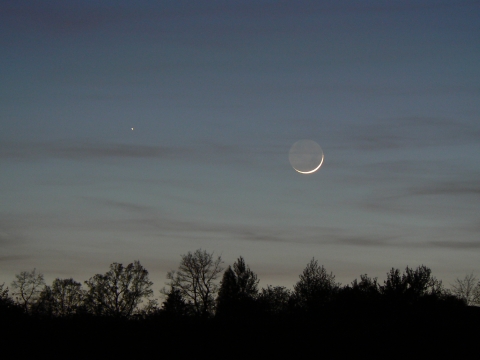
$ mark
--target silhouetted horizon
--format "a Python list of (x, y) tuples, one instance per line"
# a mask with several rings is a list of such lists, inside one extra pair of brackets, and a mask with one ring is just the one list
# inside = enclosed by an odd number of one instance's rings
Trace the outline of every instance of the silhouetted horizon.
[[(201, 249), (182, 255), (178, 269), (170, 271), (163, 291), (164, 301), (160, 304), (154, 299), (148, 272), (138, 260), (128, 264), (112, 263), (105, 274), (96, 274), (84, 283), (88, 289), (83, 290), (81, 284), (73, 279), (56, 279), (51, 286), (45, 284), (42, 274), (34, 270), (20, 272), (12, 283), (11, 296), (5, 285), (0, 285), (0, 320), (8, 329), (2, 337), (16, 344), (26, 341), (35, 344), (17, 350), (17, 355), (31, 355), (46, 341), (53, 341), (63, 351), (81, 343), (85, 347), (75, 351), (74, 356), (84, 356), (90, 352), (88, 345), (94, 346), (96, 354), (142, 355), (152, 354), (159, 341), (169, 349), (165, 353), (187, 356), (197, 347), (212, 345), (222, 351), (232, 352), (231, 357), (241, 356), (235, 350), (252, 357), (260, 351), (267, 351), (271, 354), (307, 354), (315, 349), (323, 355), (343, 358), (362, 351), (362, 343), (374, 339), (378, 344), (368, 358), (381, 358), (385, 356), (379, 349), (391, 349), (392, 334), (408, 332), (411, 347), (447, 341), (455, 341), (479, 334), (480, 306), (480, 282), (471, 274), (462, 279), (457, 279), (455, 291), (446, 290), (426, 265), (403, 270), (391, 268), (383, 284), (365, 274), (343, 286), (336, 281), (334, 274), (328, 271), (313, 258), (306, 266), (292, 290), (272, 285), (259, 289), (257, 276), (241, 255), (233, 264), (224, 267), (221, 257)], [(424, 351), (420, 348), (416, 354), (450, 354), (449, 350), (437, 348)], [(394, 356), (405, 356), (412, 349), (401, 347)], [(346, 342), (350, 345), (339, 352), (338, 346)], [(468, 354), (473, 347), (465, 346), (462, 350)], [(239, 348), (240, 338), (243, 345)], [(248, 347), (244, 342), (248, 338)]]

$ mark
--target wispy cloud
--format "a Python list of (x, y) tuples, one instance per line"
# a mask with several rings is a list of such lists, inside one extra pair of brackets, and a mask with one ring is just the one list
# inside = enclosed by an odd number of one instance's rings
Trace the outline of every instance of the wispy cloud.
[(84, 226), (80, 226), (80, 228), (94, 229), (102, 231), (112, 231), (112, 230), (145, 235), (148, 234), (163, 237), (187, 239), (210, 239), (215, 238), (241, 240), (268, 242), (304, 242), (305, 239), (291, 231), (281, 228), (273, 228), (266, 226), (247, 224), (242, 225), (220, 222), (214, 222), (198, 221), (187, 219), (177, 218), (159, 213), (154, 216), (144, 216), (120, 220), (108, 220), (88, 221), (88, 227)]
[(106, 144), (87, 142), (71, 142), (58, 141), (33, 144), (5, 144), (1, 145), (1, 153), (3, 158), (33, 159), (45, 157), (51, 157), (75, 160), (97, 159), (108, 158), (170, 158), (181, 155), (182, 150), (169, 147), (122, 144)]
[(22, 233), (24, 222), (10, 215), (3, 213), (5, 214), (1, 214), (0, 227), (0, 247), (4, 248), (8, 246), (17, 245), (25, 239)]
[(31, 256), (27, 255), (9, 255), (5, 256), (0, 256), (0, 262), (13, 262), (25, 260), (31, 258)]
[(146, 214), (151, 214), (155, 212), (155, 208), (141, 204), (114, 200), (110, 199), (98, 198), (86, 197), (82, 197), (86, 200), (98, 205), (107, 207), (112, 208), (117, 208), (131, 213)]
[(446, 119), (431, 117), (409, 117), (405, 118), (382, 119), (377, 121), (352, 127), (348, 140), (349, 146), (354, 146), (363, 150), (370, 150), (375, 151), (404, 148), (422, 148), (432, 146), (437, 146), (454, 145), (477, 142), (480, 137), (480, 127), (476, 124), (469, 123), (453, 119)]
[(381, 233), (363, 233), (355, 234), (344, 229), (320, 226), (298, 227), (262, 224), (251, 222), (240, 224), (234, 223), (199, 220), (183, 217), (177, 217), (164, 211), (137, 204), (99, 199), (93, 202), (115, 208), (125, 210), (131, 214), (122, 219), (104, 219), (100, 218), (75, 225), (79, 229), (95, 230), (102, 232), (119, 231), (144, 236), (164, 237), (184, 239), (225, 239), (243, 241), (278, 243), (317, 244), (348, 246), (377, 247), (398, 246), (400, 237), (391, 234), (387, 235)]
[[(480, 195), (480, 177), (473, 174), (467, 175), (456, 180), (445, 181), (432, 179), (422, 181), (419, 185), (418, 182), (408, 181), (397, 183), (394, 187), (378, 189), (367, 197), (359, 200), (356, 204), (366, 210), (377, 212), (389, 212), (415, 215), (423, 215), (433, 214), (440, 210), (432, 206), (431, 201), (427, 201), (425, 197), (429, 196), (440, 200), (441, 198), (450, 199), (449, 206), (457, 205), (456, 212), (457, 210), (459, 219), (465, 215), (471, 215), (471, 205), (477, 203)], [(424, 213), (425, 207), (429, 207), (430, 211), (426, 214)]]
[(398, 237), (388, 236), (382, 236), (370, 234), (370, 235), (357, 235), (339, 234), (336, 235), (332, 236), (332, 241), (330, 242), (339, 245), (359, 246), (366, 247), (379, 247), (394, 246), (395, 244), (394, 240)]
[(443, 182), (439, 182), (422, 186), (414, 186), (409, 189), (409, 194), (413, 196), (418, 195), (442, 195), (455, 196), (459, 195), (476, 196), (480, 195), (480, 179), (473, 180), (466, 180)]
[(68, 4), (62, 2), (37, 4), (33, 2), (21, 4), (7, 1), (0, 4), (0, 12), (4, 21), (9, 20), (12, 26), (18, 26), (26, 23), (29, 25), (21, 30), (35, 31), (33, 30), (49, 31), (52, 33), (59, 32), (66, 34), (95, 29), (107, 25), (130, 21), (147, 17), (149, 16), (148, 9), (125, 9), (119, 6), (105, 6), (101, 4), (92, 5), (85, 3), (81, 4), (77, 3), (72, 3)]
[(439, 248), (443, 248), (455, 250), (475, 250), (480, 249), (480, 240), (478, 241), (457, 241), (451, 240), (453, 241), (433, 241), (429, 242), (425, 245), (430, 246), (431, 246)]
[(19, 143), (5, 142), (0, 144), (0, 160), (39, 160), (49, 158), (58, 158), (70, 160), (78, 160), (82, 161), (107, 159), (112, 158), (137, 159), (141, 158), (146, 159), (158, 159), (165, 160), (178, 159), (211, 162), (246, 163), (251, 155), (249, 151), (233, 145), (211, 142), (205, 142), (195, 145), (182, 147), (178, 146), (145, 145), (118, 143), (106, 143), (82, 141), (51, 141), (40, 143)]

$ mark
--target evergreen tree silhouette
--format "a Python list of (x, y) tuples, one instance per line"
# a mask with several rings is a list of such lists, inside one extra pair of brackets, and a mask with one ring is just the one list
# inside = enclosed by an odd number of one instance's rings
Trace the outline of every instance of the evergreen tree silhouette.
[(258, 283), (259, 281), (256, 274), (246, 265), (244, 259), (240, 256), (234, 264), (233, 267), (229, 266), (224, 273), (221, 282), (219, 292), (217, 299), (217, 312), (218, 316), (243, 316), (254, 309), (255, 299), (258, 293)]

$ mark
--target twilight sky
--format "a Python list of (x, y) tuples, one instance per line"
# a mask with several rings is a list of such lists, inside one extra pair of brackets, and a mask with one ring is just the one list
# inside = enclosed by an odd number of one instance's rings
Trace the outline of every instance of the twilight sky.
[[(37, 268), (49, 283), (56, 277), (71, 277), (82, 282), (97, 273), (105, 273), (112, 262), (130, 263), (137, 259), (148, 269), (157, 291), (164, 285), (166, 272), (179, 266), (180, 255), (200, 248), (220, 254), (228, 266), (241, 254), (261, 279), (261, 284), (292, 286), (313, 255), (345, 285), (364, 273), (383, 280), (390, 267), (428, 265), (445, 284), (480, 268), (480, 2), (475, 0), (329, 1), (192, 0), (152, 1), (32, 1), (0, 0), (0, 281), (9, 284), (20, 271)], [(300, 175), (289, 165), (288, 150), (299, 138), (317, 141), (326, 155), (322, 169), (311, 175)]]

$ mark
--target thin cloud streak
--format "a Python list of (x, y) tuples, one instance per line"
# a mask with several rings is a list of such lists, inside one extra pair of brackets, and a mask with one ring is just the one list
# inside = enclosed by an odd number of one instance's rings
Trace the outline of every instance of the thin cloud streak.
[(214, 17), (235, 17), (258, 19), (267, 16), (286, 17), (310, 15), (314, 13), (340, 13), (377, 12), (386, 13), (402, 11), (412, 11), (461, 7), (475, 4), (475, 1), (456, 1), (454, 5), (451, 1), (440, 2), (436, 0), (421, 3), (395, 4), (386, 4), (382, 2), (359, 5), (356, 1), (348, 2), (324, 1), (320, 2), (298, 1), (293, 4), (286, 2), (281, 3), (232, 2), (227, 5), (221, 2), (216, 2), (212, 4), (203, 4), (193, 1), (180, 1), (170, 4), (164, 4), (160, 2), (152, 6), (151, 2), (137, 1), (135, 7), (125, 6), (115, 6), (98, 4), (92, 5), (86, 4), (70, 4), (66, 6), (61, 2), (38, 5), (34, 3), (20, 5), (13, 1), (0, 4), (0, 11), (7, 18), (14, 18), (18, 21), (27, 21), (39, 28), (51, 31), (74, 32), (84, 31), (97, 29), (106, 25), (132, 23), (148, 20), (166, 21), (178, 19), (190, 19), (190, 20)]
[(438, 248), (442, 248), (454, 250), (475, 250), (480, 249), (480, 241), (432, 241), (428, 243), (427, 242), (426, 246), (433, 246)]
[(94, 229), (101, 232), (120, 231), (124, 233), (141, 234), (143, 236), (163, 238), (196, 239), (209, 239), (216, 238), (232, 240), (240, 240), (256, 242), (318, 244), (348, 246), (377, 247), (404, 246), (398, 241), (400, 236), (383, 236), (376, 234), (352, 235), (339, 228), (317, 227), (298, 227), (298, 228), (252, 224), (217, 223), (177, 218), (173, 217), (169, 214), (151, 207), (137, 204), (99, 199), (94, 201), (113, 208), (117, 208), (140, 215), (134, 218), (130, 217), (122, 220), (99, 219), (89, 220), (76, 224), (70, 224), (69, 228), (74, 228), (81, 231)]
[(32, 258), (32, 256), (22, 255), (9, 255), (5, 256), (0, 256), (0, 262), (14, 262), (26, 260)]
[(25, 240), (25, 236), (23, 234), (24, 226), (24, 222), (20, 220), (20, 221), (13, 216), (8, 214), (2, 213), (4, 214), (0, 214), (2, 218), (0, 221), (0, 247), (5, 248), (9, 246), (14, 246), (18, 245)]
[(409, 195), (435, 195), (458, 196), (466, 195), (469, 196), (476, 196), (480, 195), (480, 179), (473, 180), (463, 181), (439, 182), (434, 184), (426, 185), (419, 187), (412, 187), (409, 191)]
[(369, 124), (363, 124), (360, 126), (353, 126), (352, 131), (348, 138), (349, 147), (354, 146), (362, 150), (375, 151), (391, 150), (392, 149), (423, 148), (433, 146), (458, 145), (464, 145), (468, 143), (476, 143), (480, 137), (480, 126), (471, 124), (452, 119), (445, 119), (430, 117), (410, 117), (408, 118), (383, 119)]
[(391, 242), (393, 241), (391, 240), (398, 239), (398, 237), (387, 236), (363, 235), (354, 235), (350, 236), (346, 235), (335, 235), (330, 243), (332, 244), (339, 245), (339, 244), (344, 245), (364, 247), (387, 247), (399, 245)]
[(2, 159), (12, 159), (29, 160), (45, 158), (60, 158), (74, 160), (81, 160), (110, 158), (172, 158), (175, 154), (177, 157), (182, 150), (159, 146), (134, 145), (126, 144), (104, 144), (88, 142), (77, 142), (69, 143), (61, 141), (51, 142), (32, 144), (6, 144), (0, 145)]
[(33, 144), (6, 143), (0, 144), (0, 160), (15, 160), (26, 161), (56, 158), (80, 161), (99, 160), (112, 158), (137, 159), (184, 160), (192, 160), (208, 162), (215, 161), (224, 161), (230, 163), (234, 162), (239, 163), (248, 163), (251, 151), (242, 149), (233, 145), (210, 142), (204, 142), (198, 145), (181, 147), (154, 145), (145, 145), (118, 143), (105, 143), (85, 142), (77, 141), (73, 142), (59, 141), (53, 141)]
[[(328, 246), (370, 248), (442, 248), (456, 250), (475, 250), (480, 248), (480, 242), (473, 240), (440, 240), (416, 242), (411, 239), (415, 237), (416, 230), (412, 227), (410, 235), (387, 233), (387, 229), (376, 229), (372, 231), (359, 231), (357, 235), (350, 230), (332, 227), (288, 227), (251, 224), (217, 223), (178, 218), (149, 206), (127, 202), (104, 199), (84, 198), (93, 204), (127, 211), (120, 219), (109, 219), (107, 214), (84, 220), (66, 218), (48, 219), (43, 215), (30, 214), (14, 221), (9, 226), (8, 236), (4, 236), (4, 232), (0, 234), (0, 245), (5, 246), (11, 245), (14, 237), (18, 245), (18, 240), (22, 235), (22, 242), (27, 243), (36, 239), (34, 234), (53, 226), (59, 231), (66, 230), (71, 234), (76, 233), (76, 238), (82, 238), (82, 234), (93, 232), (97, 234), (96, 238), (101, 240), (95, 243), (98, 248), (110, 245), (101, 241), (103, 234), (122, 233), (122, 237), (131, 235), (133, 239), (151, 242), (152, 240), (161, 242), (165, 239), (186, 241), (191, 240), (214, 240), (258, 242), (277, 244), (281, 243), (298, 244), (314, 244)], [(463, 226), (447, 227), (437, 230), (444, 235), (450, 231), (452, 239), (474, 234), (479, 227), (469, 223)], [(85, 234), (85, 240), (90, 242), (91, 236)], [(9, 262), (12, 258), (9, 254), (4, 260)], [(431, 234), (430, 238), (436, 237), (435, 233)], [(11, 256), (23, 256), (15, 253)], [(1, 226), (3, 232), (6, 226)]]
[(152, 214), (155, 210), (153, 207), (140, 204), (137, 204), (129, 202), (119, 201), (108, 199), (97, 198), (89, 197), (82, 197), (83, 199), (94, 203), (101, 206), (119, 208), (117, 209), (125, 210), (132, 213), (147, 214)]
[[(399, 184), (396, 189), (378, 190), (367, 198), (359, 201), (357, 205), (364, 209), (376, 212), (384, 212), (386, 211), (400, 214), (421, 215), (424, 211), (420, 205), (428, 205), (421, 198), (425, 196), (434, 196), (438, 199), (441, 197), (449, 197), (452, 199), (451, 206), (457, 201), (464, 206), (466, 212), (470, 213), (470, 205), (476, 203), (477, 199), (480, 194), (480, 177), (472, 175), (468, 180), (468, 176), (456, 181), (433, 181), (425, 182), (421, 185), (412, 185), (408, 182)], [(407, 204), (413, 199), (415, 199), (415, 207)]]

